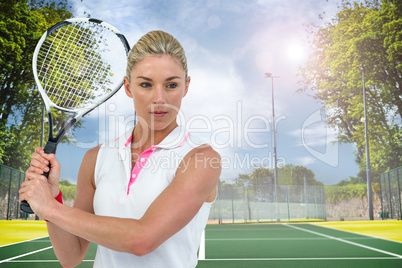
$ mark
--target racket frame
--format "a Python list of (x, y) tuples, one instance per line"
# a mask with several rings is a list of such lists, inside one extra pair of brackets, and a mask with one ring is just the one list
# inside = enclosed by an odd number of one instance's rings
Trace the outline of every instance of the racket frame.
[[(111, 93), (107, 94), (104, 98), (100, 98), (98, 102), (87, 107), (79, 108), (78, 109), (61, 107), (51, 101), (42, 85), (41, 81), (39, 80), (37, 66), (37, 58), (42, 45), (50, 34), (61, 28), (71, 24), (87, 23), (89, 22), (98, 24), (108, 29), (113, 32), (119, 37), (125, 48), (127, 54), (129, 53), (130, 47), (128, 41), (120, 31), (113, 26), (103, 21), (92, 18), (71, 18), (53, 25), (44, 33), (36, 46), (34, 53), (32, 62), (34, 79), (37, 85), (37, 88), (40, 93), (44, 103), (48, 118), (49, 128), (49, 141), (59, 143), (61, 139), (72, 126), (84, 116), (114, 95), (123, 85), (123, 79), (121, 82)], [(61, 111), (67, 112), (76, 114), (75, 115), (72, 120), (68, 122), (66, 126), (58, 133), (56, 137), (53, 136), (53, 124), (51, 112), (51, 108), (55, 108)]]
[[(86, 107), (78, 108), (68, 108), (59, 106), (52, 101), (47, 94), (46, 90), (43, 88), (42, 83), (39, 79), (37, 65), (37, 59), (40, 50), (47, 37), (54, 32), (61, 28), (71, 24), (90, 23), (94, 23), (106, 28), (115, 34), (121, 41), (125, 49), (126, 55), (128, 55), (130, 48), (128, 41), (122, 33), (113, 26), (101, 20), (90, 18), (71, 18), (53, 25), (42, 35), (35, 48), (32, 61), (33, 75), (37, 86), (37, 90), (39, 91), (44, 103), (48, 119), (49, 133), (48, 140), (45, 146), (44, 150), (46, 154), (56, 153), (57, 146), (63, 137), (72, 126), (84, 116), (109, 99), (123, 86), (123, 78), (114, 89), (96, 102)], [(74, 114), (74, 116), (61, 130), (54, 138), (53, 131), (53, 122), (51, 108), (54, 108), (61, 111)], [(32, 215), (34, 213), (27, 202), (24, 200), (20, 205), (21, 210)], [(48, 176), (48, 171), (42, 175)], [(44, 85), (46, 88), (46, 81), (44, 81)]]

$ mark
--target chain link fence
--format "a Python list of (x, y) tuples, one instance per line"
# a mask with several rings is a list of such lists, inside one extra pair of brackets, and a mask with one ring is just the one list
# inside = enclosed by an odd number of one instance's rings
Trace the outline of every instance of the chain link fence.
[(276, 187), (270, 184), (255, 184), (246, 186), (242, 186), (220, 183), (218, 187), (218, 196), (211, 209), (209, 221), (221, 223), (248, 223), (261, 222), (280, 221), (303, 220), (307, 219), (312, 220), (317, 219), (322, 220), (326, 220), (326, 208), (324, 187), (320, 186), (292, 185), (279, 185)]
[[(211, 209), (209, 220), (220, 223), (246, 223), (259, 222), (280, 221), (303, 220), (307, 219), (312, 220), (326, 220), (327, 216), (326, 210), (325, 193), (323, 186), (291, 185), (277, 185), (277, 187), (271, 184), (254, 184), (243, 186), (222, 183), (220, 182), (218, 186), (218, 196)], [(18, 197), (18, 191), (25, 178), (25, 173), (21, 171), (0, 164), (0, 220), (24, 219), (28, 218), (28, 214), (21, 212), (19, 208)]]
[(25, 177), (25, 173), (16, 169), (0, 164), (0, 220), (7, 220), (16, 219), (27, 218), (28, 214), (21, 212), (19, 208), (19, 204), (18, 199), (19, 195), (18, 191), (22, 182), (24, 181)]
[(398, 167), (382, 174), (380, 178), (381, 196), (381, 203), (382, 211), (379, 216), (383, 219), (402, 219), (402, 204), (401, 200), (402, 190), (402, 167)]

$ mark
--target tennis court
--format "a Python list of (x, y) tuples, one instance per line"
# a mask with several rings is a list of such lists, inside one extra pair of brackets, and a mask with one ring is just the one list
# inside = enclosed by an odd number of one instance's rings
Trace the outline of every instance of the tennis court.
[[(273, 223), (271, 224), (241, 224), (208, 225), (205, 234), (205, 260), (200, 259), (198, 267), (366, 267), (402, 267), (402, 242), (394, 241), (360, 234), (353, 232), (344, 231), (309, 223)], [(0, 247), (0, 267), (62, 267), (58, 263), (54, 254), (48, 236), (28, 241), (16, 243)], [(79, 267), (92, 267), (96, 249), (96, 245), (92, 245), (84, 261)]]

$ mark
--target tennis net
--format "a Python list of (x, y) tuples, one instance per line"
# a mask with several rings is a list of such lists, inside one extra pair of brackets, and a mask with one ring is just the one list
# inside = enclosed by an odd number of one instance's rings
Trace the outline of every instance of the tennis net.
[(312, 220), (316, 219), (321, 220), (326, 220), (326, 205), (324, 188), (320, 186), (294, 185), (277, 185), (277, 187), (271, 184), (251, 184), (246, 186), (242, 186), (220, 183), (218, 187), (218, 196), (211, 209), (209, 220), (213, 222), (224, 223), (245, 223), (258, 222), (281, 221), (303, 220), (307, 219)]

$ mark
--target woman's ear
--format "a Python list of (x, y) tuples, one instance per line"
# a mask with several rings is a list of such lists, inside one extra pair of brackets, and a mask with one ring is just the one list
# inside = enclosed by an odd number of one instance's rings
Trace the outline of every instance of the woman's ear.
[(127, 77), (125, 76), (123, 79), (124, 86), (125, 92), (128, 97), (133, 98), (130, 88), (130, 85)]
[(185, 89), (183, 97), (185, 97), (188, 92), (189, 88), (190, 80), (191, 82), (191, 78), (192, 77), (188, 76), (186, 82)]

